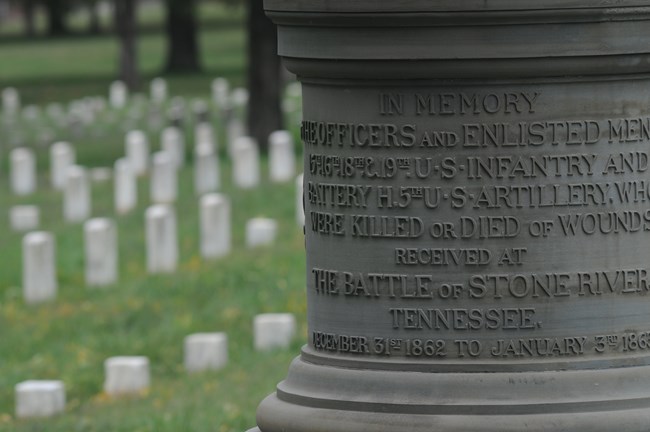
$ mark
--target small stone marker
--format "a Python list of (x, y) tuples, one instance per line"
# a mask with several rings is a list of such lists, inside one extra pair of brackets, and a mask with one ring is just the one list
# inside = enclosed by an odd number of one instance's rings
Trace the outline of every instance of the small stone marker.
[(77, 165), (68, 168), (67, 173), (67, 178), (64, 190), (63, 198), (64, 216), (65, 221), (72, 223), (81, 222), (85, 221), (90, 216), (91, 210), (91, 194), (87, 171), (86, 169)]
[(23, 295), (26, 303), (32, 304), (49, 301), (56, 298), (58, 286), (56, 277), (55, 258), (55, 240), (51, 233), (39, 231), (27, 234), (23, 239)]
[(233, 145), (233, 151), (232, 155), (233, 163), (233, 181), (236, 186), (243, 189), (255, 188), (259, 184), (260, 178), (259, 151), (257, 144), (253, 138), (249, 137), (239, 137)]
[(198, 372), (206, 370), (217, 370), (225, 366), (228, 361), (228, 341), (226, 333), (198, 333), (186, 337), (184, 341), (184, 363), (185, 369), (189, 372)]
[(201, 122), (196, 125), (195, 130), (195, 147), (198, 147), (200, 145), (209, 145), (216, 153), (218, 150), (218, 148), (214, 129), (211, 124), (205, 122)]
[(210, 259), (218, 258), (227, 255), (231, 249), (231, 216), (230, 201), (225, 195), (219, 194), (207, 194), (202, 197), (200, 203), (200, 232), (201, 254), (203, 258)]
[(21, 104), (20, 100), (20, 96), (17, 90), (12, 87), (7, 87), (2, 92), (2, 107), (4, 115), (12, 116), (17, 114), (20, 109)]
[(179, 168), (183, 166), (185, 162), (185, 148), (184, 137), (181, 130), (176, 127), (169, 127), (164, 129), (161, 135), (161, 149), (170, 154), (175, 165), (175, 167)]
[(147, 173), (150, 155), (149, 144), (147, 136), (143, 131), (135, 130), (130, 132), (126, 135), (125, 144), (125, 150), (126, 156), (134, 172), (138, 176), (143, 176)]
[(153, 155), (152, 171), (150, 185), (150, 197), (152, 202), (161, 204), (172, 203), (176, 201), (178, 193), (178, 184), (177, 171), (172, 156), (166, 152), (158, 152)]
[(305, 223), (304, 198), (304, 174), (299, 174), (296, 178), (296, 216), (297, 222), (299, 226), (304, 227)]
[(84, 225), (85, 245), (85, 263), (86, 267), (85, 278), (87, 286), (106, 286), (116, 283), (118, 278), (118, 262), (117, 231), (114, 223), (110, 219), (102, 218), (89, 219)]
[(116, 81), (111, 84), (109, 92), (109, 96), (110, 104), (114, 109), (121, 109), (125, 107), (127, 103), (128, 95), (128, 89), (125, 83), (121, 81)]
[(246, 136), (246, 127), (242, 121), (238, 117), (233, 117), (228, 121), (226, 131), (228, 142), (227, 152), (232, 157), (234, 150), (235, 144), (239, 138)]
[(195, 191), (198, 196), (217, 191), (219, 187), (219, 166), (218, 157), (213, 148), (209, 143), (201, 143), (195, 147), (194, 156), (194, 175)]
[(90, 169), (90, 178), (93, 182), (100, 183), (106, 182), (110, 180), (112, 175), (112, 169), (105, 167), (95, 167)]
[(67, 177), (67, 172), (69, 167), (75, 164), (76, 156), (73, 148), (68, 142), (57, 142), (50, 147), (50, 170), (52, 187), (58, 190), (62, 190), (65, 186)]
[(277, 223), (275, 220), (266, 218), (253, 218), (248, 221), (246, 227), (246, 243), (249, 248), (266, 245), (269, 245), (273, 243), (275, 239), (277, 230)]
[(270, 133), (269, 140), (269, 172), (270, 180), (274, 182), (286, 182), (292, 180), (295, 175), (295, 167), (296, 163), (293, 138), (290, 132), (283, 130)]
[(162, 103), (167, 100), (168, 96), (168, 88), (166, 80), (162, 78), (156, 78), (151, 81), (150, 86), (150, 95), (152, 102), (158, 104)]
[(219, 77), (219, 78), (214, 79), (211, 86), (212, 92), (213, 101), (219, 108), (223, 109), (227, 107), (229, 103), (229, 99), (230, 87), (229, 82), (224, 78)]
[(121, 158), (115, 162), (114, 173), (114, 200), (115, 210), (117, 214), (125, 214), (133, 210), (137, 205), (137, 179), (129, 161), (125, 158)]
[(36, 190), (36, 164), (33, 150), (23, 147), (12, 149), (10, 156), (10, 180), (12, 192), (17, 195), (28, 195), (32, 193)]
[(17, 384), (15, 388), (16, 408), (16, 417), (21, 419), (28, 418), (41, 418), (50, 417), (63, 412), (65, 410), (66, 398), (64, 385), (62, 381), (47, 380), (29, 380)]
[(105, 374), (105, 380), (103, 388), (105, 393), (111, 396), (117, 396), (136, 395), (144, 392), (150, 387), (150, 378), (149, 361), (147, 357), (141, 356), (119, 356), (109, 358), (104, 362)]
[(255, 316), (254, 321), (254, 348), (258, 351), (265, 351), (277, 348), (287, 348), (290, 344), (296, 333), (296, 322), (293, 314), (287, 313), (269, 313)]
[(37, 229), (40, 223), (40, 211), (38, 207), (34, 205), (18, 205), (10, 208), (9, 213), (10, 226), (13, 231), (28, 231)]
[(178, 245), (176, 216), (172, 207), (160, 204), (149, 207), (146, 212), (146, 235), (147, 257), (147, 266), (148, 272), (152, 274), (163, 273), (170, 273), (176, 270), (178, 262)]

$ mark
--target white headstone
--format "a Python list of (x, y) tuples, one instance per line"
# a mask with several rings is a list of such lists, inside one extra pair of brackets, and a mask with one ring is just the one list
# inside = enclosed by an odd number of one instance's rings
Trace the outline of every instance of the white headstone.
[(270, 313), (257, 315), (254, 319), (254, 348), (258, 351), (265, 351), (277, 348), (287, 348), (290, 344), (296, 333), (296, 322), (294, 316), (288, 313)]
[(212, 95), (214, 103), (220, 108), (224, 108), (228, 105), (229, 101), (230, 86), (228, 81), (224, 78), (219, 77), (213, 80), (211, 88), (212, 88)]
[(110, 180), (112, 176), (112, 170), (107, 167), (95, 167), (90, 169), (90, 177), (93, 182), (100, 183), (106, 182)]
[(248, 221), (246, 225), (246, 244), (249, 248), (266, 245), (269, 245), (273, 243), (275, 239), (277, 230), (277, 223), (275, 220), (266, 218), (253, 218)]
[(238, 87), (233, 90), (230, 96), (233, 108), (238, 109), (245, 109), (248, 103), (249, 99), (249, 93), (247, 89), (242, 87)]
[(250, 137), (240, 137), (234, 142), (232, 155), (233, 163), (233, 181), (236, 187), (244, 189), (253, 188), (258, 186), (260, 180), (259, 151), (256, 141)]
[(87, 286), (104, 286), (116, 283), (118, 278), (118, 262), (117, 231), (114, 223), (110, 219), (102, 218), (89, 219), (84, 225), (85, 255), (85, 278)]
[(168, 88), (166, 80), (162, 78), (156, 78), (151, 81), (150, 86), (150, 95), (152, 102), (157, 103), (163, 103), (168, 97)]
[(290, 132), (283, 130), (271, 133), (269, 137), (269, 175), (272, 182), (286, 182), (292, 180), (295, 175), (295, 167), (296, 163), (293, 138)]
[(178, 184), (177, 171), (172, 156), (166, 152), (158, 152), (153, 155), (152, 170), (150, 182), (150, 198), (153, 203), (172, 203), (176, 201), (178, 192)]
[(150, 154), (148, 138), (144, 132), (139, 130), (130, 131), (126, 136), (125, 149), (126, 156), (134, 172), (138, 177), (147, 174)]
[(219, 187), (219, 163), (217, 155), (214, 150), (208, 143), (196, 145), (194, 153), (194, 175), (195, 191), (198, 196), (217, 191)]
[(73, 165), (68, 168), (66, 176), (66, 183), (64, 189), (63, 200), (64, 220), (71, 223), (82, 222), (89, 218), (91, 213), (91, 192), (87, 170), (81, 166)]
[(125, 107), (127, 103), (128, 99), (128, 89), (125, 83), (121, 81), (116, 81), (111, 84), (109, 92), (109, 97), (110, 105), (115, 109), (121, 109)]
[(56, 298), (58, 286), (56, 277), (55, 248), (55, 243), (54, 238), (51, 233), (38, 231), (27, 234), (23, 239), (23, 295), (26, 303), (33, 304), (52, 300)]
[(32, 149), (22, 147), (13, 149), (10, 154), (10, 176), (12, 192), (17, 195), (28, 195), (36, 191), (36, 163), (34, 154)]
[(117, 214), (125, 214), (133, 210), (137, 205), (137, 179), (129, 161), (125, 158), (121, 158), (115, 162), (114, 173), (114, 200), (115, 210)]
[(296, 177), (296, 219), (299, 226), (304, 227), (305, 223), (304, 197), (304, 176), (305, 175), (301, 174)]
[(195, 125), (195, 147), (202, 145), (207, 145), (213, 148), (216, 153), (218, 150), (217, 142), (215, 133), (214, 129), (210, 123), (202, 122)]
[(34, 205), (18, 205), (10, 208), (9, 213), (9, 217), (11, 229), (15, 231), (28, 231), (38, 229), (40, 222), (40, 211), (38, 207)]
[(147, 391), (150, 385), (150, 378), (149, 361), (147, 357), (139, 356), (119, 356), (109, 358), (104, 362), (105, 375), (105, 379), (103, 388), (105, 393), (111, 396), (116, 396), (137, 395)]
[(227, 124), (227, 128), (226, 132), (228, 141), (228, 145), (227, 150), (229, 155), (232, 157), (234, 150), (235, 144), (239, 138), (246, 136), (246, 128), (243, 122), (239, 118), (235, 117), (229, 120)]
[(11, 116), (16, 115), (20, 109), (21, 104), (20, 100), (20, 96), (18, 92), (15, 88), (9, 87), (2, 90), (2, 104), (3, 114)]
[(173, 127), (169, 127), (164, 129), (161, 135), (161, 149), (170, 154), (176, 167), (179, 168), (183, 166), (185, 162), (185, 146), (184, 137), (180, 129)]
[(62, 190), (65, 186), (67, 177), (67, 172), (69, 167), (75, 164), (76, 158), (75, 152), (72, 146), (66, 142), (57, 142), (52, 145), (50, 149), (50, 171), (52, 187), (58, 190)]
[(16, 408), (16, 417), (21, 419), (26, 418), (41, 418), (50, 417), (63, 412), (65, 408), (66, 401), (64, 385), (62, 381), (29, 380), (17, 384), (15, 388)]
[(146, 212), (146, 235), (147, 257), (147, 268), (150, 274), (163, 273), (170, 273), (176, 270), (178, 263), (178, 245), (176, 215), (172, 207), (165, 205), (155, 205), (148, 208)]
[(184, 363), (185, 369), (189, 372), (198, 372), (206, 370), (217, 370), (225, 366), (228, 361), (228, 341), (226, 333), (198, 333), (186, 337), (184, 341)]
[(231, 220), (230, 201), (225, 195), (219, 194), (207, 194), (202, 197), (200, 203), (200, 244), (202, 258), (211, 259), (218, 258), (227, 255), (231, 249)]

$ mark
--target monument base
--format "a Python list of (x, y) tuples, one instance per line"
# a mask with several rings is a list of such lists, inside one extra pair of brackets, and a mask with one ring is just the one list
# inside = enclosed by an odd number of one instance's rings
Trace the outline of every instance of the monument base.
[(441, 373), (359, 369), (329, 366), (307, 362), (302, 356), (294, 360), (286, 380), (279, 384), (276, 392), (261, 403), (257, 416), (259, 428), (251, 431), (268, 432), (392, 432), (399, 430), (414, 432), (560, 432), (647, 432), (650, 428), (650, 366), (638, 366), (592, 370), (554, 370), (529, 372), (463, 373)]

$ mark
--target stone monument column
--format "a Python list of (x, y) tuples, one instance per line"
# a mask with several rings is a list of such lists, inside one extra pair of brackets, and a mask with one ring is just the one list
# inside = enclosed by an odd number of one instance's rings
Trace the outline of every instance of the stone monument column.
[(305, 149), (304, 182), (309, 340), (275, 393), (261, 403), (256, 419), (261, 432), (559, 432), (647, 432), (650, 428), (650, 169), (650, 1), (515, 0), (265, 0), (266, 13), (279, 25), (279, 52), (287, 66), (303, 83), (304, 107), (302, 138)]

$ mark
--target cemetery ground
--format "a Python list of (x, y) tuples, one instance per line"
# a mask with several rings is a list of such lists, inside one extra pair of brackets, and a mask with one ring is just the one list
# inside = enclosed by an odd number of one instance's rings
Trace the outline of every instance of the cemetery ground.
[[(234, 190), (231, 185), (229, 167), (222, 156), (222, 192), (230, 196), (232, 207), (233, 249), (229, 255), (215, 261), (204, 261), (199, 257), (198, 199), (194, 193), (190, 164), (181, 171), (178, 201), (175, 206), (179, 225), (180, 267), (173, 275), (147, 276), (145, 260), (144, 212), (148, 202), (148, 180), (139, 180), (139, 204), (136, 210), (125, 216), (115, 217), (113, 209), (112, 182), (93, 183), (93, 216), (115, 218), (119, 235), (120, 281), (112, 287), (89, 289), (84, 286), (82, 225), (62, 222), (61, 193), (52, 191), (45, 170), (40, 170), (38, 194), (26, 197), (10, 195), (5, 169), (0, 182), (0, 243), (1, 247), (0, 284), (0, 431), (241, 431), (254, 425), (255, 407), (285, 375), (288, 365), (306, 339), (304, 284), (304, 239), (295, 219), (295, 191), (293, 182), (281, 185), (264, 181), (260, 187), (250, 190)], [(41, 229), (55, 233), (59, 287), (58, 297), (54, 302), (36, 306), (25, 306), (21, 291), (21, 234), (9, 231), (8, 206), (24, 203), (38, 204), (41, 208)], [(68, 403), (64, 415), (45, 420), (15, 420), (14, 415), (14, 385), (26, 379), (59, 379), (65, 382)], [(112, 399), (102, 393), (104, 359), (117, 355), (142, 355), (150, 358), (152, 383), (149, 393), (134, 398)], [(183, 338), (191, 333), (225, 331), (229, 339), (229, 364), (219, 371), (188, 374), (183, 369)], [(299, 322), (298, 336), (289, 349), (260, 353), (253, 350), (252, 322), (254, 315), (266, 312), (292, 312)], [(273, 246), (249, 250), (244, 245), (245, 221), (257, 215), (276, 219), (279, 224), (277, 240)], [(83, 145), (79, 142), (80, 160), (83, 164)]]

